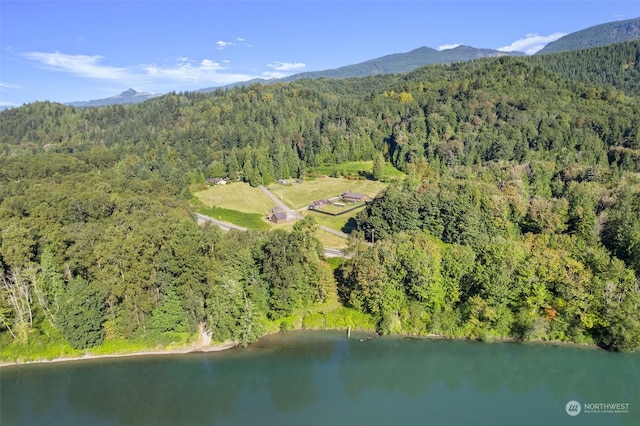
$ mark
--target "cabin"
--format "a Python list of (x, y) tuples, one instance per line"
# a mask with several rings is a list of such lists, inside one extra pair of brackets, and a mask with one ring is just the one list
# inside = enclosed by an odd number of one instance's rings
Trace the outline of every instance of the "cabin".
[(343, 201), (353, 203), (360, 202), (364, 202), (368, 200), (368, 196), (361, 194), (353, 193), (349, 191), (347, 191), (343, 193), (342, 198)]
[(317, 200), (313, 201), (309, 207), (310, 210), (318, 209), (324, 206), (331, 204), (331, 203), (329, 200), (325, 199), (320, 199), (322, 200)]
[(288, 219), (288, 217), (286, 213), (282, 208), (278, 207), (273, 207), (270, 212), (269, 219), (272, 222), (277, 224), (286, 222)]
[(226, 185), (227, 181), (227, 179), (225, 178), (207, 178), (206, 181), (209, 185)]

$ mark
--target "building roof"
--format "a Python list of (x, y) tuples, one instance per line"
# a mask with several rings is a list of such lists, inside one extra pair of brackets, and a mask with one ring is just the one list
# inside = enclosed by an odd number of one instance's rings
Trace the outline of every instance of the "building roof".
[(285, 220), (288, 218), (287, 214), (284, 212), (274, 212), (271, 217), (272, 221), (274, 218), (276, 221)]
[(353, 193), (349, 191), (345, 191), (343, 194), (343, 198), (356, 199), (363, 199), (367, 197), (366, 195), (355, 193)]

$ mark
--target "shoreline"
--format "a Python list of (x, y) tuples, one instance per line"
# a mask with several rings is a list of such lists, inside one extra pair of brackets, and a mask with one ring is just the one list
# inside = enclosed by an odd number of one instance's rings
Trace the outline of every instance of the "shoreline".
[(0, 361), (0, 367), (19, 366), (33, 364), (40, 364), (55, 363), (75, 361), (92, 360), (107, 358), (115, 358), (141, 356), (170, 355), (174, 355), (194, 353), (200, 353), (217, 352), (232, 349), (238, 347), (238, 342), (230, 341), (208, 346), (202, 346), (202, 345), (171, 349), (145, 350), (140, 351), (106, 354), (92, 354), (89, 352), (81, 356), (69, 357), (62, 357), (50, 359), (44, 359), (24, 361)]
[[(130, 352), (103, 354), (92, 354), (88, 352), (81, 356), (23, 361), (0, 361), (0, 368), (12, 366), (53, 363), (111, 358), (164, 355), (178, 355), (183, 354), (217, 352), (232, 349), (239, 347), (238, 342), (227, 341), (222, 343), (207, 345), (202, 344), (172, 349), (153, 349)], [(513, 338), (494, 338), (487, 340), (472, 339), (465, 337), (452, 338), (436, 334), (421, 335), (411, 334), (393, 334), (386, 337), (409, 338), (433, 340), (442, 340), (476, 342), (488, 344), (495, 343), (511, 343), (556, 346), (565, 346), (596, 350), (605, 350), (594, 344), (582, 343), (554, 340), (539, 340), (523, 341)], [(295, 332), (332, 331), (346, 333), (347, 329), (338, 329), (334, 328), (324, 329), (310, 329), (296, 328), (283, 333)], [(372, 330), (355, 329), (351, 331), (358, 332), (371, 333), (376, 336), (372, 338), (385, 337)], [(257, 340), (270, 335), (282, 333), (282, 331), (266, 333)]]

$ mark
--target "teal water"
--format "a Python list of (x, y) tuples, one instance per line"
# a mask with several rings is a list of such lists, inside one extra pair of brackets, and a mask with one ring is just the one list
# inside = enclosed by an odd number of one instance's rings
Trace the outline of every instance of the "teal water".
[[(294, 332), (266, 337), (248, 348), (211, 353), (116, 358), (5, 367), (0, 369), (0, 425), (364, 425), (640, 425), (640, 355), (610, 353), (601, 350), (539, 344), (485, 343), (390, 337), (373, 339), (334, 332)], [(583, 404), (628, 403), (626, 413), (582, 412), (576, 416), (568, 416), (564, 407), (571, 399)]]

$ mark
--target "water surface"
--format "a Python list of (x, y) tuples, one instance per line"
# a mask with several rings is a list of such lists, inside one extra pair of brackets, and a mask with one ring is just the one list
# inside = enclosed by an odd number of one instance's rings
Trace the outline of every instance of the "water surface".
[[(580, 424), (640, 425), (640, 355), (611, 353), (595, 349), (538, 344), (486, 343), (391, 337), (370, 339), (363, 335), (347, 338), (343, 332), (294, 332), (266, 337), (248, 348), (211, 353), (114, 358), (6, 367), (0, 369), (0, 425), (416, 425), (528, 425)], [(581, 403), (620, 403), (629, 405), (625, 413), (584, 412), (570, 417), (564, 408), (572, 399)]]

